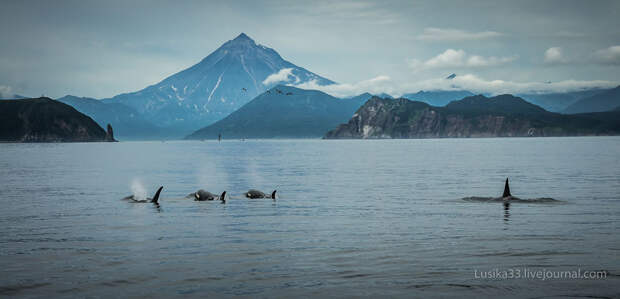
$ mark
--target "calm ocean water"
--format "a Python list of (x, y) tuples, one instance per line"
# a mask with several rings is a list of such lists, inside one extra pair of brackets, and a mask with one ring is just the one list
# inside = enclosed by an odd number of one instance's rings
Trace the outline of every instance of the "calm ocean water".
[[(584, 138), (522, 138), (335, 141), (315, 140), (285, 140), (182, 142), (134, 142), (79, 144), (0, 144), (0, 296), (44, 297), (49, 296), (146, 296), (281, 297), (304, 296), (339, 297), (361, 296), (432, 297), (493, 296), (522, 297), (587, 296), (620, 297), (620, 137), (588, 137)], [(605, 271), (607, 278), (593, 279), (482, 278), (480, 273), (509, 271)], [(553, 197), (558, 203), (514, 203), (507, 209), (499, 202), (464, 202), (463, 196), (501, 196), (505, 178), (510, 176), (513, 195), (523, 198)], [(120, 198), (144, 190), (151, 196), (159, 185), (164, 185), (159, 209), (150, 204), (131, 204)], [(201, 188), (217, 193), (228, 190), (228, 202), (195, 202), (181, 198)], [(241, 194), (252, 187), (267, 192), (278, 189), (278, 200), (246, 200)]]

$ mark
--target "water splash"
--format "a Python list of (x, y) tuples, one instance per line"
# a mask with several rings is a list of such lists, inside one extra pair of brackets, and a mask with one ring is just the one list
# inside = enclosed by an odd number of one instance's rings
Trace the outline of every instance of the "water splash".
[(130, 187), (134, 196), (135, 200), (145, 200), (147, 197), (147, 193), (145, 188), (141, 181), (138, 179), (133, 179), (133, 180)]

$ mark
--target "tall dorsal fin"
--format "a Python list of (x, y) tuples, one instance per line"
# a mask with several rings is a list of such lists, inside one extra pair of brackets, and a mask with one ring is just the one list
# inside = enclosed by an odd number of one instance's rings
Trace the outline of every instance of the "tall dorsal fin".
[(502, 197), (507, 197), (511, 196), (509, 185), (509, 181), (507, 177), (505, 184), (504, 192), (503, 193)]
[(152, 200), (150, 201), (153, 203), (158, 204), (158, 200), (161, 192), (163, 188), (163, 186), (162, 187), (161, 185), (155, 194)]

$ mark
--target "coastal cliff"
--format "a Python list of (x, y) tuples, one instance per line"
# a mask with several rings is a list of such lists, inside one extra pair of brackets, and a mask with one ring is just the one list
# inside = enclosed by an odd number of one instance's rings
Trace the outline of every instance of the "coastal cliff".
[(422, 102), (412, 101), (405, 99), (382, 99), (375, 96), (360, 107), (349, 121), (328, 132), (324, 138), (329, 139), (370, 139), (393, 138), (439, 138), (462, 137), (515, 137), (540, 136), (620, 135), (620, 112), (608, 112), (567, 115), (549, 112), (520, 98), (509, 95), (502, 95), (490, 98), (479, 95), (452, 102), (444, 107), (434, 107)]

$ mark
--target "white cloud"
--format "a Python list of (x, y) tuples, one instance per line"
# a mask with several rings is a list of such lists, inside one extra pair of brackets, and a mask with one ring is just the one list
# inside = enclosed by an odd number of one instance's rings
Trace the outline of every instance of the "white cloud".
[(501, 94), (508, 93), (512, 94), (521, 93), (543, 93), (566, 92), (575, 91), (600, 87), (615, 87), (619, 82), (615, 82), (600, 80), (585, 81), (577, 80), (567, 80), (549, 83), (541, 82), (520, 82), (501, 80), (486, 80), (472, 74), (457, 75), (455, 78), (450, 80), (442, 79), (432, 79), (414, 83), (414, 87), (423, 90), (448, 90), (452, 89), (463, 90), (468, 90), (477, 93), (482, 93)]
[(569, 63), (574, 64), (591, 64), (614, 65), (620, 65), (620, 45), (615, 45), (607, 48), (596, 51), (590, 56), (583, 56), (578, 59), (568, 59), (564, 54), (562, 48), (558, 47), (552, 47), (546, 50), (544, 54), (544, 62), (547, 64), (557, 65), (558, 64), (565, 64)]
[(617, 46), (612, 46), (608, 48), (596, 51), (594, 55), (596, 61), (602, 64), (605, 64), (620, 65), (620, 45), (615, 45)]
[(293, 85), (298, 88), (316, 90), (322, 91), (336, 97), (344, 97), (355, 96), (367, 92), (374, 94), (384, 93), (383, 92), (391, 94), (395, 91), (390, 77), (383, 75), (370, 79), (351, 84), (342, 84), (320, 85), (315, 79), (301, 84)]
[(10, 86), (0, 85), (0, 98), (10, 98), (14, 97), (14, 95)]
[(496, 38), (502, 36), (503, 34), (498, 32), (492, 31), (475, 32), (471, 32), (455, 29), (446, 29), (430, 27), (431, 28), (425, 28), (423, 33), (417, 36), (417, 40), (430, 41), (454, 41), (477, 40)]
[(288, 82), (290, 77), (293, 77), (298, 79), (292, 72), (293, 68), (283, 68), (277, 72), (270, 75), (262, 82), (263, 85), (267, 85), (282, 82)]
[(316, 81), (311, 81), (296, 85), (290, 84), (293, 86), (304, 89), (320, 90), (336, 97), (346, 97), (355, 96), (367, 92), (374, 94), (387, 93), (396, 96), (421, 90), (467, 90), (476, 93), (504, 94), (505, 93), (515, 94), (520, 93), (544, 93), (567, 92), (595, 88), (611, 88), (617, 86), (619, 82), (615, 82), (600, 80), (584, 81), (576, 80), (568, 80), (550, 83), (540, 82), (520, 82), (501, 80), (486, 80), (475, 75), (471, 74), (458, 75), (452, 79), (441, 78), (424, 80), (413, 82), (396, 82), (387, 76), (380, 76), (355, 83), (345, 84), (319, 85)]
[(509, 63), (517, 59), (517, 56), (505, 57), (497, 57), (493, 56), (489, 57), (485, 57), (477, 55), (469, 55), (463, 50), (446, 49), (446, 51), (424, 62), (417, 60), (409, 60), (409, 66), (414, 69), (425, 69), (448, 68), (471, 68), (490, 67), (497, 66)]
[(434, 57), (423, 63), (423, 66), (427, 68), (434, 68), (451, 67), (458, 66), (462, 65), (465, 58), (466, 54), (464, 50), (457, 50), (449, 49), (444, 52)]
[(557, 47), (552, 47), (548, 49), (547, 49), (544, 54), (544, 62), (548, 64), (558, 64), (567, 63), (568, 61), (564, 56), (562, 49), (563, 48)]

